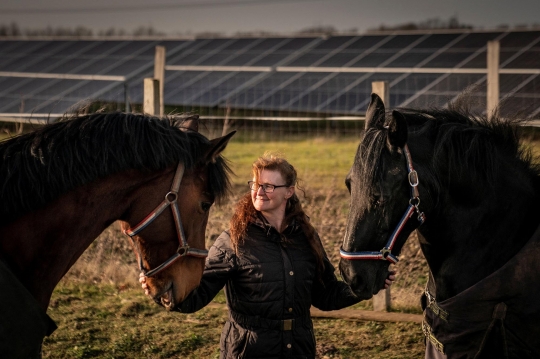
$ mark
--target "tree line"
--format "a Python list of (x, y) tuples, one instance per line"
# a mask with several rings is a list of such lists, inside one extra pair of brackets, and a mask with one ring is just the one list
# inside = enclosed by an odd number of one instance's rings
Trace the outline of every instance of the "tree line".
[[(171, 35), (155, 29), (151, 26), (141, 26), (132, 31), (127, 31), (123, 29), (111, 28), (104, 30), (95, 31), (85, 26), (77, 26), (73, 28), (67, 27), (56, 27), (48, 26), (44, 28), (33, 29), (21, 28), (16, 22), (9, 24), (0, 24), (0, 36), (7, 37), (114, 37), (130, 36), (133, 37), (164, 36)], [(433, 18), (418, 22), (410, 22), (394, 25), (388, 25), (382, 24), (377, 27), (369, 28), (366, 32), (382, 31), (427, 30), (462, 29), (473, 29), (478, 28), (473, 25), (460, 22), (457, 16), (452, 16), (447, 20), (443, 20), (439, 18)], [(323, 34), (328, 35), (351, 34), (357, 34), (359, 29), (355, 28), (340, 31), (331, 25), (323, 25), (305, 28), (295, 32), (298, 34)], [(238, 32), (236, 36), (259, 36), (280, 35), (276, 33), (264, 31), (255, 31), (253, 32)], [(217, 32), (203, 32), (194, 34), (199, 37), (216, 37), (225, 36), (224, 34)], [(515, 29), (527, 29), (540, 28), (540, 23), (529, 25), (525, 24), (512, 26)], [(510, 25), (502, 24), (496, 27), (499, 29), (511, 29)]]

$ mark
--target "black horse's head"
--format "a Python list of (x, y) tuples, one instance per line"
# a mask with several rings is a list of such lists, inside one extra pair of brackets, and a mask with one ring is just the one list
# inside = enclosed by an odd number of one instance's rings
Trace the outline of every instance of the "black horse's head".
[[(366, 298), (370, 297), (381, 289), (388, 274), (389, 263), (394, 262), (408, 236), (418, 225), (417, 217), (419, 213), (418, 208), (417, 195), (412, 195), (418, 182), (415, 173), (410, 174), (413, 165), (407, 162), (405, 150), (408, 134), (407, 124), (402, 114), (396, 111), (387, 116), (382, 100), (374, 93), (366, 114), (364, 138), (358, 148), (353, 165), (346, 179), (346, 184), (351, 195), (351, 199), (347, 227), (341, 252), (340, 271), (345, 281), (350, 284), (357, 295)], [(411, 221), (399, 221), (408, 214)], [(388, 242), (393, 238), (392, 243)]]

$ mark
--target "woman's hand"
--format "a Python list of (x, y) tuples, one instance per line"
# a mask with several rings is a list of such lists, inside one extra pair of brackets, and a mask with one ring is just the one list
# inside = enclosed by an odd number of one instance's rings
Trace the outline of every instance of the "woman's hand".
[[(149, 291), (148, 286), (146, 282), (146, 278), (145, 274), (141, 272), (140, 274), (139, 281), (140, 282), (143, 289), (145, 293), (145, 295), (149, 295)], [(388, 282), (388, 279), (387, 280)]]
[(385, 279), (385, 283), (384, 287), (385, 289), (389, 288), (394, 281), (395, 281), (396, 277), (395, 274), (397, 273), (394, 271), (389, 271), (389, 273), (387, 277), (387, 279)]

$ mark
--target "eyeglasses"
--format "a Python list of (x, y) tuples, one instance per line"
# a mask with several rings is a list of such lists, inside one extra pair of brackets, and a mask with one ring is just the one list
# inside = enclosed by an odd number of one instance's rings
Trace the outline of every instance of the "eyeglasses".
[(258, 191), (258, 189), (262, 187), (263, 191), (266, 193), (271, 193), (275, 190), (274, 189), (281, 187), (290, 187), (287, 185), (281, 185), (263, 184), (259, 184), (253, 181), (248, 181), (249, 188), (254, 191)]

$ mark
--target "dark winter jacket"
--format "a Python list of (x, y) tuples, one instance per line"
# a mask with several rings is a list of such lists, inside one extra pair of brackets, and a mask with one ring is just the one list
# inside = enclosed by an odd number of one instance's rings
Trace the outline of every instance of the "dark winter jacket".
[(206, 306), (224, 286), (229, 310), (229, 317), (223, 329), (220, 342), (221, 358), (315, 358), (315, 341), (310, 313), (311, 305), (323, 310), (334, 310), (343, 308), (361, 301), (352, 292), (349, 286), (335, 277), (334, 268), (325, 255), (324, 261), (325, 269), (320, 282), (317, 278), (315, 257), (300, 226), (290, 226), (281, 234), (272, 227), (260, 221), (249, 225), (246, 239), (238, 246), (238, 255), (232, 248), (228, 231), (223, 232), (210, 249), (201, 283), (176, 309), (184, 313), (194, 312)]

